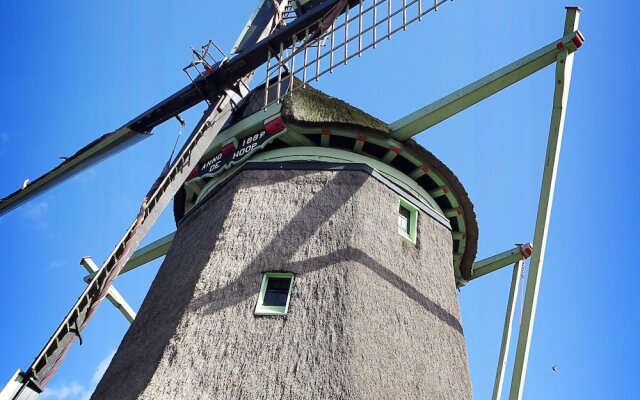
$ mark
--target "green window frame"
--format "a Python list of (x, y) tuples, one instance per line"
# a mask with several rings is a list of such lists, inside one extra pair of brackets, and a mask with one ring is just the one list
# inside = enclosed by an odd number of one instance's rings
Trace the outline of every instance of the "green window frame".
[(417, 208), (407, 201), (403, 199), (400, 199), (398, 214), (398, 232), (400, 235), (414, 244), (416, 243), (418, 213)]
[[(263, 276), (260, 292), (254, 313), (256, 315), (287, 315), (294, 279), (294, 274), (289, 272), (265, 272)], [(286, 284), (285, 279), (289, 280), (288, 286)], [(284, 295), (286, 290), (286, 297)]]

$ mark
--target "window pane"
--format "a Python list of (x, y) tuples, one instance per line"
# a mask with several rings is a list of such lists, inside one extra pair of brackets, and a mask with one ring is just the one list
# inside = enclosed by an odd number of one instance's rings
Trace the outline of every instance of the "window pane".
[(268, 306), (279, 306), (284, 307), (286, 306), (289, 289), (291, 282), (291, 278), (281, 278), (272, 277), (268, 278), (267, 287), (265, 291), (263, 305)]
[(410, 217), (411, 213), (409, 210), (402, 206), (400, 206), (399, 210), (398, 225), (399, 229), (404, 232), (408, 234), (409, 232)]

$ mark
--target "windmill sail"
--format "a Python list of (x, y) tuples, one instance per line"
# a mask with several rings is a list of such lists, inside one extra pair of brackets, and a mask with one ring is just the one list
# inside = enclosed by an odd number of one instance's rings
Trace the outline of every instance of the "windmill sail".
[(168, 204), (205, 151), (208, 145), (222, 128), (231, 113), (230, 99), (228, 95), (222, 95), (206, 114), (196, 127), (189, 141), (161, 181), (144, 201), (139, 213), (102, 266), (95, 275), (32, 364), (27, 374), (41, 386), (45, 386), (59, 366), (73, 342), (78, 338), (120, 271)]
[[(269, 51), (266, 63), (266, 87), (264, 103), (265, 107), (272, 102), (270, 92), (276, 92), (275, 98), (280, 99), (285, 93), (281, 86), (283, 74), (292, 75), (299, 79), (303, 85), (312, 80), (316, 80), (356, 57), (360, 57), (364, 52), (377, 46), (381, 41), (389, 39), (397, 32), (406, 29), (408, 25), (421, 20), (428, 13), (435, 10), (449, 0), (435, 0), (431, 2), (420, 0), (359, 0), (354, 2), (341, 1), (335, 7), (321, 20), (320, 24), (295, 31), (289, 41), (291, 45), (287, 47), (285, 40)], [(268, 83), (275, 80), (274, 84)]]
[[(169, 170), (155, 190), (145, 200), (138, 215), (27, 371), (22, 388), (34, 384), (44, 386), (50, 380), (73, 343), (79, 337), (114, 280), (144, 237), (200, 159), (231, 113), (231, 95), (234, 91), (242, 96), (242, 88), (247, 86), (257, 68), (275, 56), (279, 59), (277, 67), (267, 65), (268, 77), (277, 70), (276, 83), (272, 85), (267, 78), (265, 99), (275, 101), (283, 95), (283, 83), (293, 82), (283, 70), (303, 74), (303, 83), (331, 71), (338, 63), (342, 64), (415, 21), (447, 0), (436, 1), (432, 7), (423, 9), (421, 0), (402, 1), (397, 9), (393, 9), (391, 0), (372, 0), (368, 7), (360, 0), (317, 0), (299, 1), (297, 7), (290, 7), (287, 0), (283, 0), (272, 4), (275, 16), (249, 22), (265, 25), (255, 28), (264, 33), (257, 38), (267, 37), (252, 45), (248, 45), (248, 41), (239, 41), (238, 54), (230, 59), (224, 59), (197, 76), (189, 85), (134, 119), (123, 127), (94, 141), (57, 167), (36, 180), (32, 185), (7, 197), (0, 202), (0, 215), (72, 176), (118, 149), (151, 132), (153, 128), (202, 101), (207, 101), (211, 106)], [(315, 44), (316, 57), (310, 63), (306, 57)], [(378, 27), (383, 24), (388, 28), (383, 35), (378, 36)], [(352, 24), (359, 25), (354, 35), (348, 35)], [(321, 63), (324, 58), (329, 60), (328, 67), (321, 69)], [(342, 31), (345, 39), (340, 43), (335, 37)], [(296, 58), (304, 57), (303, 63), (296, 69)], [(357, 52), (349, 52), (350, 46), (357, 42)], [(343, 58), (334, 56), (338, 49), (343, 49)], [(276, 86), (276, 95), (269, 94), (269, 87)], [(354, 16), (349, 17), (349, 9), (358, 9)], [(306, 74), (312, 64), (316, 72)], [(336, 22), (343, 14), (343, 25)], [(387, 14), (377, 14), (383, 7)], [(416, 12), (413, 17), (408, 17), (411, 10)], [(370, 15), (369, 24), (363, 23)], [(254, 31), (250, 28), (241, 35)], [(328, 44), (327, 51), (320, 50)], [(400, 21), (394, 29), (397, 17)]]
[(117, 131), (105, 134), (87, 145), (65, 160), (53, 169), (31, 182), (23, 188), (16, 191), (3, 199), (0, 199), (0, 216), (18, 207), (25, 202), (59, 184), (108, 157), (134, 144), (148, 136), (134, 131), (127, 127), (123, 127)]
[[(255, 21), (250, 32), (264, 32), (257, 36), (264, 39), (251, 45), (244, 41), (241, 53), (230, 59), (223, 60), (211, 70), (195, 78), (190, 84), (135, 118), (113, 133), (106, 135), (86, 146), (72, 157), (35, 180), (23, 189), (15, 192), (0, 200), (0, 216), (68, 179), (105, 158), (145, 137), (157, 126), (201, 102), (216, 98), (230, 89), (240, 92), (240, 88), (234, 86), (244, 77), (252, 73), (265, 62), (273, 48), (290, 47), (293, 33), (308, 29), (312, 31), (333, 7), (344, 0), (330, 0), (321, 2), (315, 1), (307, 1), (309, 9), (302, 13), (288, 24), (282, 27), (276, 23), (283, 17)], [(275, 6), (271, 5), (271, 10), (275, 10)], [(241, 37), (247, 34), (244, 30)]]

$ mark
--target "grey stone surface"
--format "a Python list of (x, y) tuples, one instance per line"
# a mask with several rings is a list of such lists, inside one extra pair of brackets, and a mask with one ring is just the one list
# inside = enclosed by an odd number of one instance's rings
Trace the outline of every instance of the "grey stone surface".
[[(243, 171), (181, 223), (173, 244), (141, 308), (91, 399), (468, 399), (472, 396), (452, 266), (452, 238), (446, 228), (420, 213), (417, 246), (397, 234), (398, 195), (362, 171), (283, 171)], [(296, 274), (288, 316), (256, 317), (253, 313), (264, 271), (291, 271)]]

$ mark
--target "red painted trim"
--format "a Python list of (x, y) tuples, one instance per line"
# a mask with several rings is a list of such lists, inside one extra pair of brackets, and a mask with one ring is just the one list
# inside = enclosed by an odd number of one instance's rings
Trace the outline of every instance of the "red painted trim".
[(266, 123), (265, 122), (264, 126), (266, 133), (270, 135), (273, 135), (282, 131), (285, 129), (284, 123), (280, 117), (278, 117)]
[(233, 154), (233, 153), (236, 149), (234, 143), (230, 143), (222, 147), (222, 154), (226, 156)]
[(572, 37), (572, 42), (576, 47), (577, 48), (581, 47), (584, 42), (584, 38), (578, 33), (573, 39)]

